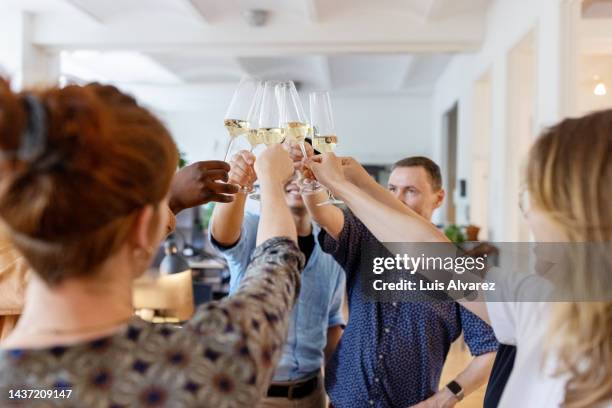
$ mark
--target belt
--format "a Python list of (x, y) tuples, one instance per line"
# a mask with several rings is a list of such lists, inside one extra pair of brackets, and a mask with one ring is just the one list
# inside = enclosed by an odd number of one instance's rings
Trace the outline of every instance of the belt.
[(289, 385), (272, 384), (268, 389), (267, 394), (268, 397), (285, 398), (292, 400), (305, 398), (314, 392), (318, 388), (319, 375), (311, 378), (304, 381)]

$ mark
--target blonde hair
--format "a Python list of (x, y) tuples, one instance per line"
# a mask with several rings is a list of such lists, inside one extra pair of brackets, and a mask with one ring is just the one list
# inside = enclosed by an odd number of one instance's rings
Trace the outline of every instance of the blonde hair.
[[(610, 208), (612, 200), (612, 110), (606, 110), (576, 119), (567, 119), (544, 133), (533, 146), (530, 152), (526, 175), (527, 187), (534, 204), (548, 213), (553, 221), (562, 229), (571, 242), (612, 243), (612, 212)], [(558, 356), (557, 375), (568, 375), (563, 406), (570, 408), (590, 407), (612, 398), (612, 303), (608, 301), (610, 287), (602, 283), (595, 270), (602, 270), (602, 264), (594, 269), (588, 266), (595, 259), (602, 261), (602, 257), (591, 257), (588, 252), (581, 251), (581, 256), (572, 257), (572, 267), (567, 269), (569, 273), (561, 278), (567, 292), (591, 293), (592, 302), (569, 302), (552, 304), (553, 316), (549, 326), (548, 347)]]

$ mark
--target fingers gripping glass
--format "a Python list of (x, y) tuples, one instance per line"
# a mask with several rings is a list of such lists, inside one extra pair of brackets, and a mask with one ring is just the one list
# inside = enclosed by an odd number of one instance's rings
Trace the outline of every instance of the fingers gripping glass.
[(254, 78), (245, 77), (241, 80), (236, 89), (231, 100), (224, 118), (224, 125), (228, 131), (229, 139), (224, 157), (224, 161), (228, 161), (230, 150), (235, 139), (242, 135), (247, 135), (249, 131), (249, 125), (248, 118), (261, 86), (261, 81)]
[[(244, 135), (250, 143), (252, 142), (249, 137), (252, 127), (251, 116), (253, 111), (262, 91), (262, 82), (256, 78), (245, 77), (239, 83), (234, 93), (224, 119), (224, 124), (228, 132), (230, 138), (225, 152), (224, 161), (228, 161), (232, 147), (239, 136)], [(252, 185), (241, 186), (240, 192), (248, 193), (252, 191)], [(251, 150), (253, 146), (251, 143)]]
[[(285, 134), (285, 143), (297, 143), (300, 147), (304, 159), (308, 157), (305, 145), (305, 140), (311, 131), (298, 93), (294, 83), (290, 80), (279, 84), (277, 88), (277, 94), (279, 98), (281, 111), (281, 121)], [(301, 190), (303, 176), (301, 172), (297, 170), (294, 173), (294, 178)]]
[[(269, 146), (282, 143), (285, 138), (285, 133), (281, 121), (281, 108), (278, 85), (281, 83), (277, 81), (266, 81), (263, 86), (255, 104), (253, 105), (253, 109), (249, 115), (253, 124), (253, 129), (249, 131), (250, 142), (252, 146), (262, 144)], [(256, 200), (260, 198), (259, 194), (253, 193), (249, 197)]]
[[(334, 152), (338, 141), (335, 128), (329, 92), (325, 91), (318, 91), (309, 93), (310, 117), (313, 133), (312, 145), (315, 150), (321, 153)], [(318, 181), (314, 180), (304, 187), (304, 191), (309, 192), (316, 192), (325, 189)], [(318, 206), (332, 204), (342, 204), (343, 202), (336, 199), (328, 190), (329, 199), (323, 202), (317, 204)]]

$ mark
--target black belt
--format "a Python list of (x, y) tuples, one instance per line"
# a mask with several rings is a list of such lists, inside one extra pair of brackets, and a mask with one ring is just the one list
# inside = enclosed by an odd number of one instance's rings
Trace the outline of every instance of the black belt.
[(277, 385), (273, 384), (268, 388), (267, 395), (269, 397), (284, 398), (288, 398), (289, 400), (305, 398), (311, 394), (317, 389), (319, 379), (319, 375), (304, 381), (290, 385)]

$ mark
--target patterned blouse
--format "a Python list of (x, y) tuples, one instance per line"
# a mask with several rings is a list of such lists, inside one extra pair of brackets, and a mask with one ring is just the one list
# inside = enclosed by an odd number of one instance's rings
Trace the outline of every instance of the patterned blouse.
[[(0, 406), (88, 407), (252, 407), (263, 396), (270, 382), (286, 336), (290, 311), (298, 295), (300, 283), (299, 275), (304, 265), (303, 255), (291, 240), (284, 238), (273, 238), (260, 245), (255, 251), (239, 291), (230, 298), (202, 305), (183, 328), (149, 323), (135, 317), (115, 335), (75, 346), (22, 350), (0, 350)], [(70, 397), (64, 399), (28, 400), (10, 399), (11, 391), (31, 389), (54, 390), (72, 390)]]

